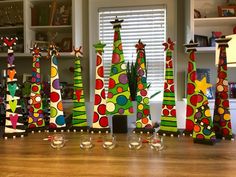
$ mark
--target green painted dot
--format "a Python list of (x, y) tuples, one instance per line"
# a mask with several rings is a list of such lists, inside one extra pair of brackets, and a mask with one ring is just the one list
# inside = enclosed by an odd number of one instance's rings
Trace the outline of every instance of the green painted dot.
[(143, 100), (144, 104), (149, 104), (149, 98), (147, 97), (146, 96)]
[(142, 96), (137, 96), (136, 99), (139, 103), (140, 102), (142, 101)]
[(141, 122), (137, 122), (136, 125), (137, 128), (142, 128), (142, 126)]
[(50, 117), (54, 118), (57, 114), (57, 109), (55, 107), (51, 107), (50, 110)]

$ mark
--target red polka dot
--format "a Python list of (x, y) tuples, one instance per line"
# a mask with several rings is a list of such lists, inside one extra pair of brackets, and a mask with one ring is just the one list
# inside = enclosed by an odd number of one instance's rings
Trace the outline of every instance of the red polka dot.
[(50, 123), (49, 126), (49, 128), (53, 129), (57, 128), (57, 125), (53, 123)]
[(41, 107), (41, 103), (38, 103), (33, 106), (37, 109), (39, 109)]
[(43, 114), (43, 110), (41, 109), (36, 112), (39, 114)]
[(120, 62), (120, 58), (119, 54), (115, 53), (113, 53), (112, 58), (112, 63), (115, 64), (119, 63)]
[(35, 68), (36, 67), (32, 68), (32, 72), (36, 72), (38, 70)]
[(100, 65), (102, 61), (101, 57), (97, 55), (96, 67), (97, 66), (99, 66)]
[(168, 110), (169, 109), (173, 109), (174, 106), (172, 105), (167, 105)]
[(225, 136), (229, 135), (229, 130), (227, 128), (223, 128), (222, 131), (223, 136)]
[(164, 89), (167, 89), (168, 87), (168, 85), (165, 81), (164, 85)]
[(216, 98), (216, 105), (219, 105), (221, 103), (221, 99), (220, 98)]
[(97, 72), (98, 76), (102, 77), (103, 79), (104, 75), (104, 68), (105, 67), (101, 66), (97, 69)]
[(228, 94), (225, 92), (221, 92), (221, 98), (223, 99), (227, 99), (228, 98)]
[(107, 127), (108, 125), (108, 119), (105, 115), (104, 117), (101, 117), (99, 121), (100, 126), (103, 127)]
[(110, 89), (114, 88), (116, 83), (115, 84), (115, 79), (114, 81), (111, 77), (109, 80), (109, 87)]
[(162, 103), (162, 110), (165, 106), (164, 103), (163, 105)]
[(105, 98), (105, 90), (104, 88), (101, 92), (101, 96), (104, 100)]
[(220, 121), (220, 125), (221, 127), (225, 127), (226, 126), (226, 122), (224, 121)]
[(114, 36), (114, 41), (118, 40), (118, 36), (119, 36), (117, 31), (115, 31)]
[(32, 89), (33, 92), (37, 92), (39, 89), (39, 87), (37, 86), (33, 86)]
[(53, 102), (57, 102), (58, 101), (60, 97), (58, 93), (56, 92), (51, 92), (50, 96), (50, 100)]
[(190, 80), (193, 82), (195, 82), (196, 78), (196, 71), (193, 71), (190, 75)]
[(174, 92), (174, 86), (173, 84), (170, 88), (171, 92)]
[(195, 60), (195, 54), (196, 53), (192, 52), (190, 54), (190, 60), (194, 62)]
[(36, 128), (36, 125), (34, 124), (29, 124), (29, 128)]
[(188, 119), (186, 121), (186, 131), (191, 132), (189, 131), (193, 131), (194, 126), (194, 122)]
[(140, 52), (139, 55), (142, 59), (144, 56), (143, 52)]
[(224, 100), (222, 103), (223, 107), (229, 107), (229, 101), (228, 100)]
[(204, 139), (204, 135), (200, 134), (199, 134), (195, 137), (198, 139)]
[(108, 92), (107, 96), (108, 98), (112, 98), (113, 96), (112, 92)]
[(203, 96), (199, 94), (197, 98), (197, 102), (199, 103), (202, 102), (203, 98)]
[(98, 106), (98, 113), (101, 115), (105, 115), (106, 113), (106, 105), (104, 104), (102, 104)]
[(190, 101), (191, 105), (196, 106), (198, 99), (198, 95), (192, 95), (194, 96), (190, 97)]
[(141, 93), (141, 96), (145, 97), (147, 95), (147, 91), (145, 90), (141, 90), (140, 95)]
[(169, 63), (169, 68), (173, 68), (173, 62), (172, 59)]
[[(227, 70), (227, 65), (223, 65), (222, 68), (225, 70)], [(227, 77), (227, 72), (226, 75)]]
[(231, 121), (229, 121), (228, 124), (227, 124), (229, 129), (231, 129)]
[(32, 107), (30, 107), (29, 112), (33, 112), (34, 110), (34, 108)]
[(171, 116), (175, 117), (176, 115), (176, 110), (174, 109), (172, 110), (171, 110), (170, 114), (171, 112)]
[(193, 68), (193, 64), (190, 62), (188, 62), (188, 73), (192, 72)]
[(225, 79), (226, 77), (226, 73), (222, 71), (220, 73), (219, 71), (218, 77), (221, 79)]
[(95, 123), (99, 120), (99, 116), (97, 112), (94, 112), (93, 119), (93, 123)]
[(150, 112), (149, 109), (144, 109), (143, 112), (144, 115), (149, 115)]
[(134, 111), (133, 107), (130, 107), (129, 110), (130, 113), (133, 113)]
[(169, 84), (173, 84), (174, 83), (173, 79), (168, 79), (167, 82)]
[(192, 107), (188, 105), (187, 104), (186, 116), (189, 117), (193, 114), (194, 111)]
[(167, 56), (166, 59), (166, 61), (168, 61), (172, 59), (171, 57)]
[(43, 120), (39, 120), (38, 122), (37, 120), (37, 125), (42, 126), (43, 124)]
[(210, 122), (207, 118), (203, 118), (202, 121), (205, 125), (209, 125), (210, 123)]
[(96, 79), (96, 84), (95, 89), (98, 90), (102, 89), (104, 85), (103, 81), (100, 79)]
[(95, 105), (97, 105), (101, 103), (101, 99), (100, 95), (96, 94), (95, 97)]
[(187, 88), (187, 93), (188, 95), (192, 95), (194, 93), (195, 89), (195, 85), (191, 83), (188, 83)]
[(169, 110), (165, 109), (163, 111), (163, 115), (166, 116), (170, 115), (169, 114)]

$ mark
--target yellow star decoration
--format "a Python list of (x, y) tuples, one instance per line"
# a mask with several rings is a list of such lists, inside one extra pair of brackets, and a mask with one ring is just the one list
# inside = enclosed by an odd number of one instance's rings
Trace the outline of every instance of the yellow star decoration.
[(195, 81), (196, 85), (196, 89), (194, 90), (198, 91), (202, 91), (204, 94), (205, 96), (206, 94), (206, 92), (208, 88), (212, 87), (212, 84), (207, 83), (206, 78), (207, 77), (202, 77), (204, 78), (200, 81), (197, 80)]

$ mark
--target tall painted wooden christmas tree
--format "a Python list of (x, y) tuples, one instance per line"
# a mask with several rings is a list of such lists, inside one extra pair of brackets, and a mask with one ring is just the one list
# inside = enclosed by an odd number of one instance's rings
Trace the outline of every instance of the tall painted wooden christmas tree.
[(33, 48), (31, 48), (32, 53), (33, 57), (32, 71), (31, 88), (30, 98), (29, 102), (30, 106), (28, 120), (28, 131), (40, 131), (44, 129), (45, 129), (45, 123), (44, 116), (42, 99), (41, 94), (41, 85), (40, 66), (41, 50), (36, 43)]
[(178, 136), (180, 132), (179, 131), (177, 127), (176, 110), (175, 94), (174, 83), (174, 75), (173, 62), (172, 53), (174, 49), (174, 43), (169, 37), (167, 42), (162, 44), (165, 46), (166, 56), (166, 69), (165, 74), (164, 91), (162, 107), (161, 119), (160, 128), (157, 133), (163, 135)]
[(48, 54), (51, 60), (51, 66), (50, 85), (50, 116), (49, 127), (49, 131), (64, 131), (66, 128), (65, 119), (63, 111), (63, 105), (62, 100), (60, 87), (60, 83), (58, 69), (58, 59), (59, 53), (55, 45), (50, 45), (48, 50)]
[(200, 81), (196, 80), (197, 103), (196, 108), (196, 112), (194, 118), (195, 124), (194, 122), (193, 138), (195, 143), (210, 144), (214, 144), (216, 139), (214, 130), (213, 129), (213, 123), (211, 118), (210, 109), (208, 105), (208, 99), (206, 95), (207, 89), (213, 85), (207, 83), (206, 81), (206, 77), (205, 77)]
[(26, 126), (24, 125), (25, 121), (22, 114), (22, 110), (20, 104), (20, 92), (17, 83), (17, 78), (16, 71), (14, 63), (13, 63), (15, 58), (14, 55), (13, 45), (16, 45), (16, 42), (17, 38), (12, 38), (10, 39), (6, 37), (3, 38), (3, 45), (8, 47), (8, 51), (7, 62), (8, 60), (7, 69), (7, 75), (6, 96), (6, 115), (5, 126), (4, 135), (3, 135), (6, 140), (8, 138), (23, 137), (27, 135), (26, 130)]
[(86, 112), (85, 99), (84, 94), (82, 77), (81, 68), (81, 63), (80, 61), (83, 56), (82, 50), (81, 52), (82, 47), (78, 48), (80, 49), (74, 49), (72, 53), (75, 55), (75, 59), (74, 76), (74, 88), (73, 101), (74, 105), (73, 109), (72, 124), (71, 130), (74, 131), (86, 131), (88, 130), (87, 117)]
[(109, 122), (108, 118), (106, 114), (106, 98), (105, 93), (104, 74), (104, 70), (102, 54), (104, 51), (104, 49), (103, 49), (106, 45), (100, 42), (94, 45), (96, 52), (96, 69), (95, 86), (94, 105), (94, 111), (92, 128), (89, 130), (92, 132), (110, 132)]
[(107, 101), (107, 114), (112, 115), (129, 115), (133, 113), (133, 107), (132, 102), (130, 96), (130, 92), (128, 83), (128, 79), (126, 70), (126, 66), (124, 58), (122, 45), (120, 31), (123, 20), (119, 20), (117, 17), (115, 20), (111, 22), (113, 26), (114, 30), (114, 39), (113, 46), (112, 63), (110, 73), (109, 84), (108, 88)]
[(194, 126), (194, 117), (196, 108), (197, 100), (197, 93), (195, 92), (196, 84), (195, 85), (196, 77), (196, 64), (195, 60), (196, 56), (195, 57), (196, 48), (195, 48), (198, 44), (199, 43), (195, 43), (191, 40), (189, 44), (185, 44), (186, 50), (189, 54), (188, 63), (187, 84), (187, 97), (186, 116), (186, 125), (185, 129), (183, 133), (185, 135), (192, 135)]
[(232, 39), (223, 37), (221, 38), (216, 39), (216, 41), (220, 50), (219, 60), (218, 65), (218, 70), (216, 86), (215, 99), (214, 115), (213, 120), (215, 133), (217, 138), (232, 139), (233, 137), (231, 123), (231, 117), (229, 107), (228, 88), (227, 67), (227, 58), (226, 49), (228, 46), (228, 42)]
[(137, 93), (136, 97), (137, 105), (137, 111), (136, 128), (133, 130), (136, 132), (144, 132), (153, 133), (154, 131), (151, 119), (150, 109), (148, 93), (148, 87), (146, 73), (146, 64), (145, 59), (146, 61), (145, 50), (145, 44), (142, 43), (140, 39), (138, 42), (139, 43), (135, 45), (137, 53), (136, 64), (137, 62)]

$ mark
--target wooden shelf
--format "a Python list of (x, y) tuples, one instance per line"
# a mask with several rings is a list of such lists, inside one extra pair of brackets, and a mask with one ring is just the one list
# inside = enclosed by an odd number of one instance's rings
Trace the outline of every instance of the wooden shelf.
[(23, 25), (19, 25), (15, 26), (4, 26), (0, 27), (0, 30), (5, 30), (18, 29), (23, 29)]
[(197, 53), (211, 53), (215, 52), (215, 47), (196, 47)]
[(72, 25), (62, 25), (60, 26), (31, 26), (30, 29), (34, 31), (64, 31), (68, 32), (68, 31), (72, 30)]
[(216, 17), (214, 18), (195, 18), (194, 21), (195, 25), (198, 26), (220, 26), (231, 25), (233, 25), (231, 26), (236, 25), (236, 17)]

